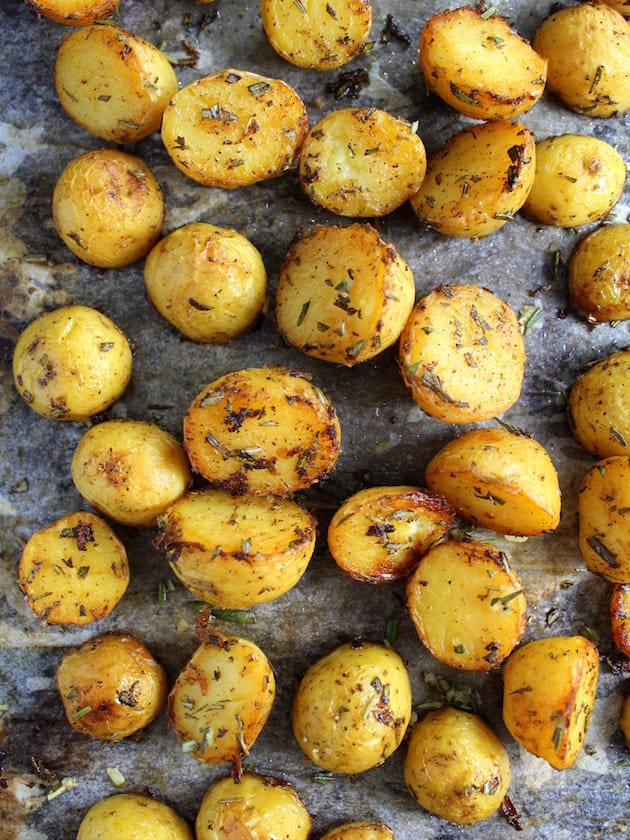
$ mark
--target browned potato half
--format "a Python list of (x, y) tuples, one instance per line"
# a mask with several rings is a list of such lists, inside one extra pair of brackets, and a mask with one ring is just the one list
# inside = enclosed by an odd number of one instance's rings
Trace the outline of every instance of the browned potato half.
[(169, 432), (150, 422), (127, 419), (112, 419), (96, 425), (89, 429), (79, 442), (72, 457), (71, 468), (72, 478), (79, 493), (96, 509), (122, 524), (140, 526), (153, 526), (159, 515), (183, 493), (191, 482), (192, 476), (183, 448)]
[(521, 124), (507, 121), (495, 121), (467, 127), (455, 135), (429, 159), (425, 180), (420, 189), (410, 200), (415, 213), (429, 225), (445, 235), (464, 237), (474, 239), (486, 236), (504, 226), (524, 204), (534, 181), (536, 149), (534, 135)]
[(397, 340), (411, 311), (415, 296), (414, 278), (410, 268), (392, 245), (384, 241), (373, 227), (367, 224), (356, 223), (346, 226), (317, 225), (296, 238), (284, 259), (276, 292), (276, 318), (278, 328), (288, 342), (310, 356), (334, 363), (352, 366), (372, 358)]
[(419, 804), (429, 812), (454, 823), (473, 824), (488, 818), (501, 806), (510, 786), (511, 772), (508, 753), (502, 743), (482, 719), (473, 713), (446, 706), (428, 713), (411, 730), (404, 766), (405, 781), (410, 791)]
[(533, 46), (548, 62), (547, 88), (572, 110), (593, 117), (614, 117), (630, 109), (630, 87), (627, 82), (630, 71), (630, 28), (620, 13), (605, 3), (582, 3), (578, 5), (561, 8), (549, 15), (541, 24), (534, 37)]
[(575, 227), (602, 219), (614, 206), (622, 194), (626, 177), (626, 167), (622, 157), (611, 145), (596, 137), (577, 134), (566, 134), (545, 139), (536, 144), (536, 169), (533, 184), (522, 211), (535, 221), (559, 227)]
[(426, 172), (426, 155), (424, 145), (409, 122), (377, 108), (350, 108), (333, 111), (316, 123), (307, 134), (300, 153), (299, 176), (302, 186), (311, 200), (334, 213), (354, 217), (381, 217), (395, 210), (419, 190)]
[(321, 840), (395, 840), (393, 831), (386, 825), (382, 823), (371, 822), (366, 820), (360, 820), (345, 823), (330, 829), (321, 836)]
[(513, 30), (504, 19), (495, 14), (489, 15), (477, 8), (467, 6), (444, 11), (429, 18), (421, 34), (419, 58), (424, 79), (428, 87), (452, 107), (472, 119), (489, 120), (511, 119), (528, 110), (537, 102), (544, 90), (546, 75), (546, 60), (536, 53), (530, 44)]
[(45, 313), (34, 320), (21, 333), (15, 347), (12, 364), (14, 381), (17, 391), (31, 409), (46, 418), (65, 421), (84, 420), (107, 409), (124, 393), (132, 374), (132, 352), (127, 338), (111, 319), (93, 308), (79, 305), (71, 305)]
[(245, 639), (212, 632), (207, 639), (194, 653), (178, 677), (168, 697), (168, 715), (183, 750), (205, 764), (217, 764), (229, 760), (238, 768), (241, 758), (247, 755), (267, 720), (275, 698), (275, 679), (269, 660), (258, 646)]
[(505, 554), (486, 543), (470, 541), (460, 542), (448, 541), (435, 546), (425, 554), (407, 583), (407, 606), (419, 638), (438, 660), (458, 669), (482, 672), (491, 670), (503, 661), (518, 643), (526, 628), (526, 601), (519, 577), (510, 567)]
[(573, 305), (592, 322), (627, 320), (630, 316), (630, 223), (602, 226), (584, 236), (573, 249), (568, 265), (568, 292)]
[(78, 732), (109, 741), (116, 741), (129, 736), (150, 724), (159, 714), (165, 703), (168, 688), (166, 672), (140, 640), (128, 635), (111, 633), (99, 636), (64, 654), (56, 670), (56, 683), (69, 724)]
[(187, 493), (166, 510), (159, 522), (160, 532), (155, 544), (164, 550), (177, 577), (197, 598), (222, 608), (239, 609), (274, 600), (296, 585), (306, 569), (314, 549), (316, 536), (316, 519), (307, 509), (293, 501), (271, 496), (233, 496), (225, 490), (209, 488)]
[(334, 467), (340, 452), (340, 427), (335, 408), (322, 390), (312, 384), (309, 375), (280, 367), (268, 366), (231, 372), (209, 384), (195, 398), (184, 420), (184, 445), (194, 470), (210, 482), (237, 495), (244, 493), (286, 495), (308, 487), (328, 476)]
[(186, 176), (204, 185), (230, 189), (248, 185), (277, 176), (293, 164), (308, 128), (308, 120), (304, 104), (295, 90), (283, 81), (240, 70), (228, 69), (200, 79), (187, 85), (174, 95), (163, 114), (162, 137), (166, 149), (175, 164)]
[(103, 19), (113, 14), (117, 9), (119, 0), (26, 0), (27, 4), (33, 8), (44, 17), (58, 23), (70, 26), (81, 26), (91, 24)]
[(630, 584), (616, 584), (612, 593), (610, 606), (611, 624), (612, 636), (616, 646), (625, 656), (630, 658)]
[(528, 642), (512, 654), (504, 667), (503, 720), (513, 738), (531, 753), (545, 760), (555, 769), (562, 770), (571, 767), (575, 762), (584, 744), (595, 700), (599, 667), (599, 656), (596, 646), (583, 636), (566, 637), (558, 636)]
[(148, 298), (160, 314), (191, 340), (202, 343), (225, 343), (249, 330), (261, 314), (265, 300), (267, 280), (265, 267), (260, 253), (246, 237), (234, 230), (222, 228), (202, 222), (185, 225), (172, 231), (155, 245), (145, 260), (144, 279)]
[(382, 764), (400, 745), (411, 717), (411, 688), (408, 674), (402, 658), (391, 648), (369, 642), (357, 640), (338, 647), (311, 665), (300, 682), (292, 704), (292, 726), (297, 743), (310, 761), (326, 770), (339, 773), (357, 774)]
[(624, 737), (627, 749), (630, 749), (630, 694), (623, 700), (619, 721), (619, 727)]
[(508, 304), (486, 289), (471, 285), (439, 286), (417, 303), (407, 322), (400, 339), (399, 364), (403, 379), (415, 402), (429, 415), (450, 423), (471, 423), (489, 419), (503, 413), (517, 401), (521, 391), (525, 362), (525, 347), (517, 315)]
[(97, 802), (88, 809), (80, 825), (76, 840), (154, 840), (194, 840), (192, 831), (182, 818), (169, 806), (151, 796), (143, 794), (127, 794), (123, 793), (108, 797)]
[(81, 155), (70, 162), (59, 177), (53, 193), (52, 209), (55, 226), (61, 238), (72, 253), (84, 262), (102, 268), (123, 267), (144, 257), (159, 238), (165, 212), (162, 192), (149, 166), (138, 157), (116, 149), (98, 149)]
[(463, 434), (447, 443), (432, 459), (426, 468), (426, 482), (428, 487), (446, 498), (456, 511), (474, 523), (504, 534), (532, 536), (553, 530), (559, 525), (561, 501), (558, 477), (554, 466), (546, 450), (532, 438), (500, 428), (478, 428)]
[(371, 584), (381, 584), (404, 579), (413, 569), (419, 560), (434, 543), (445, 537), (452, 523), (454, 511), (443, 497), (414, 486), (379, 486), (359, 491), (344, 502), (334, 515), (329, 525), (327, 539), (330, 552), (338, 566), (351, 577)]
[(85, 625), (106, 617), (121, 599), (129, 584), (129, 569), (125, 547), (106, 523), (94, 514), (83, 511), (63, 516), (53, 523), (35, 532), (29, 539), (23, 549), (19, 565), (19, 583), (28, 605), (34, 613), (48, 624)]

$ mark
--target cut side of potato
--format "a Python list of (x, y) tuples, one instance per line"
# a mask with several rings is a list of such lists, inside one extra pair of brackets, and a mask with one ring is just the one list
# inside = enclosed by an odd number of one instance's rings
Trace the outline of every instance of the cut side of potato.
[(119, 0), (26, 0), (27, 4), (33, 8), (44, 17), (57, 23), (72, 26), (82, 26), (92, 24), (113, 14), (117, 9)]

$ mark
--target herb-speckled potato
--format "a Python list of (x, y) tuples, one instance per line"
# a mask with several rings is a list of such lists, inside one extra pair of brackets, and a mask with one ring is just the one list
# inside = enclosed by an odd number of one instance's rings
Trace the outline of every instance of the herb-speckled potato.
[(394, 343), (398, 338), (412, 309), (415, 296), (415, 286), (412, 271), (393, 246), (383, 240), (371, 225), (356, 223), (345, 226), (318, 225), (302, 234), (294, 241), (284, 259), (275, 296), (277, 326), (287, 341), (308, 355), (333, 363), (352, 366), (370, 359)]
[(315, 764), (329, 771), (355, 775), (382, 764), (400, 745), (411, 717), (411, 686), (404, 662), (396, 652), (385, 646), (358, 640), (338, 647), (310, 666), (299, 685), (292, 704), (292, 726), (297, 743), (308, 758)]
[(352, 217), (377, 217), (386, 215), (401, 205), (419, 190), (426, 172), (426, 155), (424, 144), (408, 121), (376, 108), (337, 109), (324, 117), (312, 127), (306, 137), (300, 153), (299, 176), (302, 186), (311, 200), (334, 213)]
[(619, 727), (624, 737), (627, 749), (630, 749), (630, 694), (623, 700), (619, 721)]
[(517, 401), (521, 391), (525, 362), (525, 347), (517, 315), (508, 304), (486, 289), (471, 285), (439, 286), (417, 303), (407, 322), (400, 339), (399, 364), (403, 379), (415, 402), (429, 415), (450, 423), (471, 423), (489, 419), (503, 413)]
[(93, 308), (79, 305), (72, 305), (45, 313), (30, 323), (23, 331), (17, 341), (12, 361), (14, 381), (17, 391), (31, 409), (46, 418), (65, 421), (83, 420), (105, 410), (124, 393), (132, 374), (132, 353), (126, 336), (108, 317)]
[(139, 158), (117, 149), (98, 149), (83, 154), (69, 162), (58, 179), (53, 195), (52, 209), (55, 226), (61, 238), (72, 253), (84, 262), (102, 268), (123, 267), (144, 257), (159, 238), (165, 212), (162, 192), (149, 166)]
[(407, 786), (419, 804), (429, 812), (454, 823), (473, 824), (488, 818), (501, 806), (510, 786), (511, 772), (508, 753), (502, 743), (482, 719), (473, 713), (446, 706), (426, 714), (411, 730), (407, 752), (404, 761), (404, 773)]
[(395, 840), (393, 831), (386, 825), (382, 823), (378, 823), (365, 820), (359, 820), (341, 824), (330, 829), (321, 836), (321, 840)]
[(616, 646), (625, 656), (630, 658), (630, 584), (616, 584), (612, 593), (610, 605), (611, 628), (612, 636)]
[(604, 225), (584, 236), (573, 249), (568, 265), (568, 290), (570, 298), (575, 307), (586, 316), (590, 322), (626, 320), (630, 318), (630, 223), (620, 224)]
[(101, 800), (89, 808), (80, 825), (76, 840), (154, 840), (193, 840), (193, 832), (181, 817), (169, 806), (151, 796), (140, 794), (123, 794), (114, 795)]
[(511, 119), (528, 110), (537, 102), (544, 90), (546, 75), (546, 60), (536, 53), (530, 44), (513, 30), (504, 19), (495, 14), (489, 15), (476, 8), (468, 6), (442, 12), (430, 18), (423, 29), (420, 41), (420, 63), (426, 85), (457, 111), (473, 119), (488, 120)]
[(456, 134), (430, 158), (425, 179), (420, 189), (410, 200), (415, 213), (429, 225), (445, 235), (473, 238), (485, 237), (505, 225), (523, 205), (534, 182), (536, 151), (534, 135), (521, 124), (507, 121), (492, 121), (468, 127)]
[(561, 501), (558, 477), (554, 466), (546, 450), (532, 438), (500, 428), (478, 428), (463, 434), (447, 443), (432, 459), (426, 468), (426, 483), (429, 488), (444, 496), (458, 513), (476, 524), (504, 534), (532, 536), (553, 530), (559, 525)]
[(27, 4), (44, 17), (57, 23), (72, 26), (81, 26), (91, 24), (103, 19), (114, 13), (118, 6), (119, 0), (26, 0)]
[(535, 640), (524, 645), (512, 654), (504, 667), (503, 720), (513, 738), (531, 753), (545, 760), (555, 769), (562, 770), (571, 767), (575, 762), (584, 744), (586, 732), (590, 722), (596, 694), (599, 665), (599, 656), (596, 646), (584, 636), (559, 636)]
[(162, 138), (165, 147), (176, 166), (188, 177), (201, 184), (229, 189), (248, 185), (277, 176), (293, 164), (308, 128), (308, 120), (304, 104), (295, 90), (283, 81), (240, 70), (229, 69), (191, 82), (175, 94), (163, 113)]
[(160, 713), (165, 703), (168, 687), (166, 672), (140, 640), (128, 635), (111, 633), (99, 636), (64, 654), (56, 670), (56, 683), (69, 724), (79, 732), (97, 738), (114, 742), (129, 736), (150, 724)]

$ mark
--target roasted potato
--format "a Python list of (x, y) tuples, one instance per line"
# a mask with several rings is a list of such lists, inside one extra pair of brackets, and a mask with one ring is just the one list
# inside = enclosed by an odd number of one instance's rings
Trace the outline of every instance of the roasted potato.
[(409, 723), (411, 714), (411, 688), (408, 674), (402, 658), (390, 648), (369, 642), (357, 640), (338, 647), (311, 665), (300, 682), (292, 703), (292, 726), (297, 743), (310, 761), (326, 770), (339, 773), (357, 774), (382, 764), (399, 746)]
[(311, 200), (334, 213), (354, 217), (381, 217), (395, 210), (419, 190), (426, 172), (426, 155), (424, 144), (408, 121), (376, 108), (350, 108), (333, 111), (312, 126), (303, 143), (299, 161), (299, 177), (303, 188)]
[(165, 148), (175, 164), (186, 176), (203, 185), (230, 189), (248, 185), (277, 176), (293, 164), (308, 128), (308, 120), (304, 104), (294, 89), (283, 81), (240, 70), (228, 69), (189, 83), (172, 97), (163, 114), (162, 137)]
[(524, 204), (534, 181), (536, 151), (534, 135), (521, 124), (507, 121), (492, 121), (468, 127), (456, 134), (430, 158), (425, 178), (420, 189), (410, 200), (412, 207), (420, 219), (443, 234), (474, 239), (486, 236), (504, 226)]
[(59, 236), (74, 255), (84, 262), (102, 268), (123, 267), (144, 257), (159, 238), (165, 211), (162, 192), (149, 166), (138, 157), (116, 149), (98, 149), (83, 154), (69, 162), (61, 174), (54, 189), (52, 204), (53, 219)]
[(153, 840), (194, 840), (192, 831), (182, 818), (169, 806), (145, 794), (129, 794), (121, 793), (102, 799), (89, 808), (80, 825), (76, 840), (145, 840), (149, 837)]
[(545, 87), (546, 73), (546, 60), (536, 53), (530, 44), (513, 30), (504, 19), (495, 14), (489, 15), (478, 8), (467, 6), (446, 10), (429, 18), (422, 31), (419, 52), (420, 64), (427, 87), (460, 113), (478, 120), (509, 120), (528, 110), (538, 101)]
[(630, 749), (630, 695), (627, 695), (623, 702), (619, 720), (619, 727), (624, 737), (627, 749)]
[(529, 437), (500, 428), (477, 428), (463, 434), (447, 443), (430, 461), (426, 470), (426, 483), (429, 488), (445, 497), (458, 513), (476, 524), (504, 534), (532, 536), (553, 530), (559, 525), (561, 501), (557, 472), (546, 450), (538, 443)]
[(49, 525), (37, 531), (29, 538), (22, 552), (19, 565), (19, 584), (32, 611), (47, 624), (85, 625), (106, 617), (114, 608), (126, 591), (130, 576), (125, 547), (106, 523), (93, 513), (81, 511), (66, 515)]
[(113, 14), (117, 9), (119, 0), (26, 0), (27, 4), (33, 8), (44, 17), (58, 23), (70, 26), (81, 26), (91, 24), (103, 19)]
[(573, 305), (593, 323), (597, 322), (626, 320), (630, 318), (630, 224), (603, 225), (584, 236), (573, 249), (568, 264), (568, 292)]
[(265, 301), (267, 280), (265, 267), (260, 253), (248, 239), (236, 231), (200, 222), (185, 225), (172, 231), (155, 245), (146, 258), (144, 270), (144, 281), (148, 298), (160, 314), (188, 338), (199, 343), (225, 343), (250, 329), (261, 314)]
[(603, 0), (606, 4), (614, 9), (618, 12), (625, 17), (630, 17), (630, 4), (628, 4), (627, 0)]
[(390, 243), (385, 242), (371, 225), (357, 223), (346, 226), (317, 225), (296, 238), (283, 261), (275, 297), (277, 327), (288, 342), (310, 356), (334, 363), (352, 366), (370, 359), (394, 343), (398, 338), (412, 309), (415, 296), (414, 278), (410, 268)]
[(93, 308), (79, 305), (71, 305), (45, 313), (34, 320), (23, 330), (16, 344), (12, 362), (14, 382), (18, 392), (30, 408), (44, 417), (57, 420), (83, 420), (105, 410), (124, 393), (132, 374), (132, 352), (126, 336), (108, 317)]
[(417, 302), (400, 337), (399, 366), (405, 383), (415, 402), (429, 415), (450, 423), (471, 423), (489, 419), (503, 413), (517, 401), (521, 391), (525, 362), (525, 347), (517, 315), (508, 304), (486, 289), (470, 285), (448, 286), (442, 285)]
[(321, 840), (395, 840), (394, 833), (388, 826), (383, 823), (372, 822), (365, 820), (359, 820), (345, 823), (334, 827), (328, 830), (321, 836)]
[(630, 584), (619, 583), (615, 585), (611, 598), (610, 606), (611, 626), (612, 636), (616, 646), (625, 656), (630, 658)]
[(411, 793), (418, 803), (429, 812), (454, 823), (473, 824), (490, 817), (501, 805), (510, 785), (511, 771), (508, 753), (499, 739), (483, 720), (475, 714), (447, 706), (428, 713), (411, 728), (404, 764), (405, 781)]
[(76, 731), (97, 738), (115, 742), (127, 737), (147, 726), (158, 716), (164, 705), (168, 689), (166, 672), (140, 640), (129, 635), (112, 633), (99, 636), (64, 654), (56, 670), (56, 683), (68, 721)]
[(206, 386), (195, 398), (184, 419), (184, 445), (194, 470), (210, 482), (237, 495), (245, 493), (284, 495), (306, 488), (328, 476), (335, 464), (340, 451), (340, 427), (335, 408), (321, 389), (312, 384), (309, 375), (279, 367), (268, 366), (231, 372)]

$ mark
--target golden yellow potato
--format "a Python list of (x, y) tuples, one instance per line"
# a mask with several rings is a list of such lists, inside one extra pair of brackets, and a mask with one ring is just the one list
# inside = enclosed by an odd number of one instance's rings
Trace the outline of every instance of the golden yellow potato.
[(106, 617), (121, 599), (127, 588), (130, 576), (126, 550), (107, 523), (92, 513), (81, 511), (63, 516), (51, 524), (37, 531), (29, 538), (22, 552), (19, 565), (19, 584), (32, 611), (48, 624), (85, 625)]
[(71, 465), (72, 478), (78, 491), (94, 508), (125, 525), (146, 526), (154, 525), (159, 515), (183, 493), (191, 482), (191, 472), (183, 449), (171, 434), (151, 422), (128, 419), (112, 419), (91, 427), (80, 440), (73, 455)]
[(145, 256), (160, 236), (165, 211), (162, 192), (149, 166), (140, 158), (115, 149), (99, 149), (85, 153), (70, 161), (60, 176), (54, 190), (52, 203), (53, 219), (58, 233), (71, 252), (84, 262), (101, 268), (122, 267), (134, 262)]
[(503, 413), (517, 401), (521, 392), (525, 362), (525, 348), (518, 317), (509, 305), (485, 288), (468, 285), (438, 287), (417, 303), (400, 337), (399, 364), (403, 379), (415, 402), (429, 415), (450, 423), (471, 423), (489, 419)]
[(562, 770), (571, 767), (575, 762), (582, 748), (595, 701), (599, 666), (599, 656), (596, 646), (584, 636), (560, 636), (540, 639), (525, 644), (511, 655), (504, 668), (503, 720), (513, 738), (531, 753), (545, 760), (555, 769)]
[(395, 651), (382, 645), (357, 640), (338, 647), (311, 665), (303, 677), (294, 696), (291, 715), (294, 735), (299, 746), (312, 762), (326, 770), (339, 773), (357, 774), (382, 764), (399, 746), (409, 724), (411, 713), (411, 686), (404, 662)]
[(611, 598), (610, 607), (611, 627), (612, 636), (616, 646), (625, 656), (630, 658), (630, 584), (619, 583), (615, 585)]
[(523, 212), (534, 221), (559, 227), (576, 227), (602, 219), (612, 208), (622, 194), (626, 177), (626, 167), (622, 157), (611, 145), (595, 137), (577, 134), (566, 134), (545, 139), (536, 144), (536, 169), (533, 185), (523, 206)]
[(546, 60), (536, 53), (530, 44), (513, 30), (504, 19), (495, 14), (489, 15), (478, 8), (466, 6), (459, 8), (446, 10), (429, 18), (422, 31), (419, 52), (420, 64), (427, 87), (460, 113), (474, 119), (487, 120), (511, 119), (528, 110), (537, 102), (544, 90), (546, 77)]
[(132, 353), (126, 336), (107, 316), (92, 308), (79, 305), (71, 305), (45, 313), (30, 323), (23, 331), (17, 341), (12, 361), (14, 381), (17, 391), (31, 409), (46, 418), (60, 420), (84, 420), (107, 409), (123, 394), (130, 380), (132, 371)]
[(333, 469), (340, 452), (340, 427), (335, 408), (321, 389), (312, 384), (309, 375), (279, 367), (268, 366), (231, 372), (209, 384), (195, 398), (184, 419), (184, 445), (194, 470), (208, 481), (237, 495), (245, 493), (288, 495), (326, 478)]
[(508, 753), (499, 739), (483, 720), (475, 714), (446, 706), (430, 712), (412, 727), (404, 763), (405, 782), (418, 804), (431, 813), (455, 823), (473, 824), (488, 818), (500, 807), (510, 785), (511, 773)]
[(150, 840), (194, 840), (192, 831), (182, 818), (169, 806), (150, 796), (142, 794), (116, 794), (99, 801), (89, 808), (82, 821), (77, 836), (77, 840)]
[(250, 840), (271, 840), (275, 838), (291, 840), (307, 840), (311, 830), (311, 818), (297, 792), (288, 782), (269, 776), (264, 776), (251, 772), (245, 772), (238, 781), (230, 776), (221, 778), (212, 783), (202, 800), (195, 822), (196, 840), (235, 840), (239, 838)]
[(103, 19), (113, 14), (117, 9), (119, 0), (26, 0), (27, 4), (33, 8), (44, 17), (58, 23), (70, 26), (81, 26), (91, 24)]
[(619, 727), (624, 737), (627, 749), (630, 749), (630, 695), (624, 699), (619, 720)]
[(136, 142), (147, 137), (159, 128), (163, 111), (170, 99), (178, 89), (178, 81), (172, 66), (162, 51), (145, 40), (117, 27), (97, 25), (82, 28), (69, 35), (59, 46), (56, 57), (54, 76), (55, 87), (61, 104), (69, 116), (94, 135), (114, 143), (122, 144)]
[(314, 550), (317, 524), (314, 515), (294, 501), (270, 496), (233, 496), (225, 490), (210, 488), (187, 493), (167, 509), (159, 521), (160, 531), (155, 544), (164, 550), (177, 577), (198, 598), (220, 608), (240, 609), (275, 600), (296, 585), (305, 571)]
[(189, 83), (174, 95), (163, 113), (162, 138), (165, 148), (175, 164), (186, 176), (204, 185), (230, 189), (249, 185), (278, 175), (291, 166), (297, 156), (308, 127), (308, 120), (304, 104), (295, 90), (283, 81), (240, 70), (228, 69)]
[(283, 261), (275, 297), (277, 326), (287, 341), (308, 355), (333, 363), (352, 366), (370, 359), (394, 343), (398, 338), (412, 309), (415, 296), (415, 286), (412, 271), (393, 246), (382, 239), (374, 228), (367, 224), (356, 223), (346, 226), (317, 225), (296, 238)]
[(627, 0), (602, 0), (604, 2), (625, 17), (630, 17), (630, 4), (628, 4)]
[(410, 200), (412, 207), (420, 219), (443, 234), (474, 239), (486, 236), (504, 226), (524, 204), (534, 181), (536, 152), (534, 134), (521, 124), (507, 121), (492, 121), (468, 127), (456, 134), (430, 158), (425, 179), (420, 189)]
[(64, 654), (56, 670), (56, 683), (69, 724), (79, 732), (97, 738), (115, 742), (127, 737), (147, 726), (159, 715), (165, 703), (168, 687), (166, 672), (142, 643), (131, 635), (110, 633), (99, 636)]
[(321, 840), (395, 840), (393, 831), (386, 825), (382, 823), (370, 822), (366, 820), (359, 820), (345, 823), (330, 829), (321, 836)]
[(260, 253), (248, 239), (236, 231), (200, 222), (185, 225), (172, 231), (155, 245), (146, 258), (144, 270), (144, 283), (149, 300), (161, 315), (191, 340), (202, 343), (225, 343), (245, 332), (252, 327), (260, 315), (265, 301), (267, 280), (265, 267)]
[(572, 110), (593, 117), (612, 117), (622, 114), (630, 108), (630, 87), (627, 82), (630, 71), (630, 27), (620, 13), (605, 3), (582, 3), (554, 11), (541, 23), (533, 39), (534, 49), (548, 60), (547, 88)]
[(419, 190), (426, 172), (426, 154), (423, 142), (408, 121), (376, 108), (350, 108), (333, 111), (312, 126), (303, 143), (299, 163), (299, 177), (303, 188), (311, 200), (334, 213), (352, 217), (380, 217), (392, 212)]
[(589, 233), (579, 240), (572, 252), (568, 265), (568, 292), (573, 305), (592, 322), (625, 320), (630, 318), (630, 224), (620, 224), (604, 225)]
[(447, 535), (455, 512), (442, 496), (411, 486), (379, 486), (358, 491), (343, 503), (333, 516), (328, 528), (327, 540), (331, 555), (341, 569), (355, 579), (374, 584), (381, 584), (404, 579), (433, 544)]
[(532, 438), (500, 428), (476, 428), (448, 442), (432, 459), (426, 468), (426, 483), (429, 488), (445, 497), (458, 513), (476, 524), (504, 534), (532, 536), (553, 530), (559, 525), (561, 499), (558, 478), (555, 468), (546, 450)]
[(230, 760), (239, 769), (241, 758), (247, 755), (269, 717), (275, 696), (275, 679), (269, 660), (258, 646), (247, 640), (213, 631), (195, 652), (177, 678), (168, 698), (168, 712), (170, 721), (183, 750), (193, 755), (197, 760), (212, 765)]

